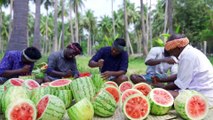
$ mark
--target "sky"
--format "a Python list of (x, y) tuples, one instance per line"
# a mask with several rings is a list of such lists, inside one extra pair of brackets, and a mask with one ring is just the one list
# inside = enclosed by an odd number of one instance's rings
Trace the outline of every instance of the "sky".
[[(90, 0), (85, 0), (84, 2), (84, 6), (81, 11), (82, 13), (83, 11), (83, 13), (89, 9), (91, 9), (94, 13), (94, 14), (97, 18), (101, 18), (100, 17), (105, 15), (110, 16), (112, 15), (111, 10), (111, 2), (112, 0)], [(114, 11), (116, 11), (120, 8), (121, 8), (123, 4), (123, 0), (114, 0), (112, 1), (114, 1), (114, 3), (113, 7)], [(32, 4), (32, 2), (30, 2), (29, 7), (31, 12), (34, 13), (35, 13), (35, 4)], [(130, 0), (131, 3), (135, 3), (135, 6), (138, 7), (140, 6), (140, 0)], [(41, 10), (42, 14), (45, 14), (46, 11), (42, 5)], [(156, 5), (156, 1), (158, 0), (152, 0), (152, 5), (153, 7)], [(9, 13), (9, 6), (7, 9), (3, 9), (3, 11), (5, 11), (8, 15)], [(145, 0), (144, 0), (144, 4), (146, 4), (147, 0)], [(151, 0), (148, 0), (149, 1)]]

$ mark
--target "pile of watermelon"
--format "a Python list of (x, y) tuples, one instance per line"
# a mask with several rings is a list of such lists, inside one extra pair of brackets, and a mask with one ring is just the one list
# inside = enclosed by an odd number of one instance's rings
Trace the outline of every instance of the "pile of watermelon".
[(81, 77), (73, 80), (67, 79), (60, 79), (47, 83), (45, 83), (40, 86), (35, 80), (31, 79), (25, 80), (18, 78), (13, 78), (9, 80), (3, 85), (0, 86), (0, 112), (4, 114), (5, 119), (12, 120), (22, 119), (25, 120), (62, 120), (66, 113), (71, 120), (92, 120), (95, 115), (101, 117), (109, 117), (114, 115), (117, 108), (121, 107), (125, 116), (129, 119), (139, 120), (146, 119), (149, 114), (156, 115), (163, 115), (167, 114), (172, 107), (174, 102), (174, 107), (177, 112), (182, 118), (187, 119), (203, 119), (208, 112), (208, 105), (206, 99), (200, 94), (194, 91), (182, 91), (179, 95), (175, 100), (169, 92), (163, 89), (159, 88), (153, 88), (149, 85), (145, 83), (140, 83), (135, 85), (128, 81), (124, 82), (118, 86), (115, 82), (111, 81), (104, 81), (99, 74), (95, 74), (88, 77)]

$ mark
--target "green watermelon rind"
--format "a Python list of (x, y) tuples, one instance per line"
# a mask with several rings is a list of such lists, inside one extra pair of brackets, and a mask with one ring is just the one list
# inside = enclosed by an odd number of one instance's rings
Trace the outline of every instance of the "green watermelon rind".
[[(154, 88), (154, 90), (153, 88), (147, 97), (149, 98), (149, 99), (151, 107), (151, 109), (150, 113), (154, 115), (163, 115), (167, 114), (172, 107), (173, 103), (174, 103), (174, 99), (172, 95), (167, 90), (160, 88)], [(158, 103), (155, 102), (153, 97), (154, 93), (152, 93), (156, 90), (158, 90), (166, 92), (171, 98), (171, 102), (166, 105), (162, 105)]]
[(15, 101), (9, 104), (7, 108), (5, 113), (5, 117), (7, 120), (11, 120), (10, 117), (10, 113), (13, 108), (14, 110), (14, 106), (15, 106), (22, 103), (28, 103), (33, 109), (34, 113), (32, 117), (32, 120), (36, 120), (37, 112), (35, 105), (31, 100), (27, 99), (20, 98)]
[[(40, 117), (41, 118), (37, 118), (37, 120), (62, 120), (63, 117), (66, 111), (65, 106), (62, 100), (59, 98), (53, 95), (48, 94), (44, 96), (39, 100), (43, 99), (43, 98), (48, 96), (49, 98), (49, 102), (48, 102), (46, 107), (44, 111)], [(38, 104), (36, 106), (40, 103), (38, 101)]]
[[(112, 81), (106, 81), (104, 84), (105, 86), (110, 85), (115, 86), (115, 87), (119, 88), (119, 87), (116, 82)], [(111, 83), (112, 83), (112, 84), (111, 85)]]
[[(122, 109), (126, 117), (131, 120), (142, 120), (148, 117), (148, 116), (150, 112), (150, 103), (148, 98), (142, 94), (140, 93), (135, 93), (137, 94), (133, 94), (126, 98), (126, 101), (125, 99), (123, 106), (122, 104)], [(148, 110), (146, 111), (148, 111), (145, 116), (141, 118), (135, 119), (128, 115), (128, 113), (126, 113), (125, 106), (130, 99), (131, 99), (135, 97), (141, 97), (147, 101), (148, 106)]]
[(56, 95), (57, 97), (61, 99), (64, 103), (66, 108), (69, 108), (72, 104), (72, 94), (71, 90), (59, 90), (57, 94)]
[(94, 115), (94, 111), (92, 103), (86, 98), (85, 98), (81, 100), (67, 110), (68, 115), (71, 120), (92, 120), (92, 119)]
[[(187, 119), (201, 119), (205, 118), (205, 117), (208, 113), (208, 103), (206, 98), (201, 94), (193, 90), (182, 90), (178, 93), (180, 94), (175, 98), (174, 103), (174, 107), (176, 111), (182, 118)], [(193, 97), (194, 96), (198, 96), (200, 97), (205, 101), (206, 105), (207, 105), (205, 114), (200, 118), (192, 118), (188, 113), (186, 105), (189, 101), (191, 97)]]
[(48, 87), (41, 87), (31, 90), (31, 94), (30, 98), (37, 106), (38, 101), (44, 96), (48, 94), (54, 95), (52, 94), (54, 94), (53, 90)]
[(95, 97), (92, 103), (93, 105), (94, 111), (96, 115), (103, 117), (108, 117), (113, 115), (117, 107), (117, 106), (116, 102), (113, 96), (105, 90), (101, 90)]
[[(60, 79), (53, 81), (49, 83), (49, 87), (52, 88), (52, 89), (57, 91), (58, 90), (71, 90), (71, 86), (70, 86), (72, 82), (71, 80), (67, 79)], [(57, 82), (61, 80), (65, 80), (69, 81), (69, 83), (62, 86), (57, 86), (51, 85), (55, 82)]]
[[(119, 97), (118, 95), (119, 99), (118, 102), (115, 103), (119, 104), (121, 98), (120, 94), (121, 94), (119, 89), (117, 87), (110, 85), (106, 86), (105, 85), (104, 90), (106, 90), (108, 92), (106, 89), (107, 88), (113, 88), (117, 90), (118, 92), (118, 93)], [(113, 96), (110, 92), (109, 93)]]

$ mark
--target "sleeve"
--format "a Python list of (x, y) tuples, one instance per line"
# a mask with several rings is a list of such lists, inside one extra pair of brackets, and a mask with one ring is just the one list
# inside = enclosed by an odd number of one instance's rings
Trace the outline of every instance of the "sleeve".
[(48, 59), (48, 65), (47, 72), (50, 72), (55, 69), (55, 68), (57, 64), (57, 57), (53, 54), (51, 54)]
[(11, 57), (9, 53), (7, 55), (7, 52), (1, 61), (0, 66), (0, 75), (4, 73), (5, 70), (9, 70), (12, 69), (13, 61), (12, 55)]
[(90, 62), (92, 59), (93, 61), (98, 62), (99, 59), (101, 59), (104, 53), (104, 49), (102, 48), (91, 58)]
[(74, 58), (71, 70), (73, 75), (73, 76), (77, 76), (75, 75), (79, 76), (79, 72), (77, 68), (76, 58), (75, 60)]
[(128, 67), (128, 54), (125, 52), (122, 56), (122, 60), (120, 66), (120, 70), (122, 70), (127, 71)]
[(172, 65), (170, 69), (171, 75), (177, 74), (178, 72), (178, 64), (173, 64), (175, 65)]
[(151, 59), (156, 59), (156, 58), (159, 54), (161, 51), (162, 50), (157, 50), (157, 48), (152, 48), (148, 54), (145, 60), (145, 62), (146, 62)]
[(178, 67), (179, 67), (178, 70), (177, 78), (174, 82), (180, 89), (184, 89), (188, 88), (188, 87), (190, 84), (193, 78), (193, 66), (195, 61), (191, 59), (187, 58), (184, 58), (186, 59), (181, 60)]

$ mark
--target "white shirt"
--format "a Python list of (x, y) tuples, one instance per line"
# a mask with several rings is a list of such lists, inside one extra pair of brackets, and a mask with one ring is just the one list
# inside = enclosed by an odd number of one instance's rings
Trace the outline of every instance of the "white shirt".
[[(146, 73), (149, 74), (157, 74), (155, 73), (162, 74), (167, 74), (167, 73), (170, 69), (170, 73), (172, 74), (176, 74), (178, 70), (178, 65), (176, 64), (160, 63), (160, 64), (153, 66), (147, 66), (147, 68)], [(164, 53), (164, 47), (153, 47), (148, 54), (145, 60), (145, 62), (146, 62), (151, 59), (161, 59), (165, 58)]]
[(181, 89), (188, 89), (195, 90), (199, 92), (205, 96), (207, 98), (208, 98), (209, 103), (213, 108), (213, 69), (212, 65), (208, 59), (202, 52), (197, 49), (193, 48), (193, 47), (189, 45), (184, 48), (184, 49), (181, 53), (178, 58), (179, 60), (179, 68), (177, 76), (177, 78), (174, 83)]

